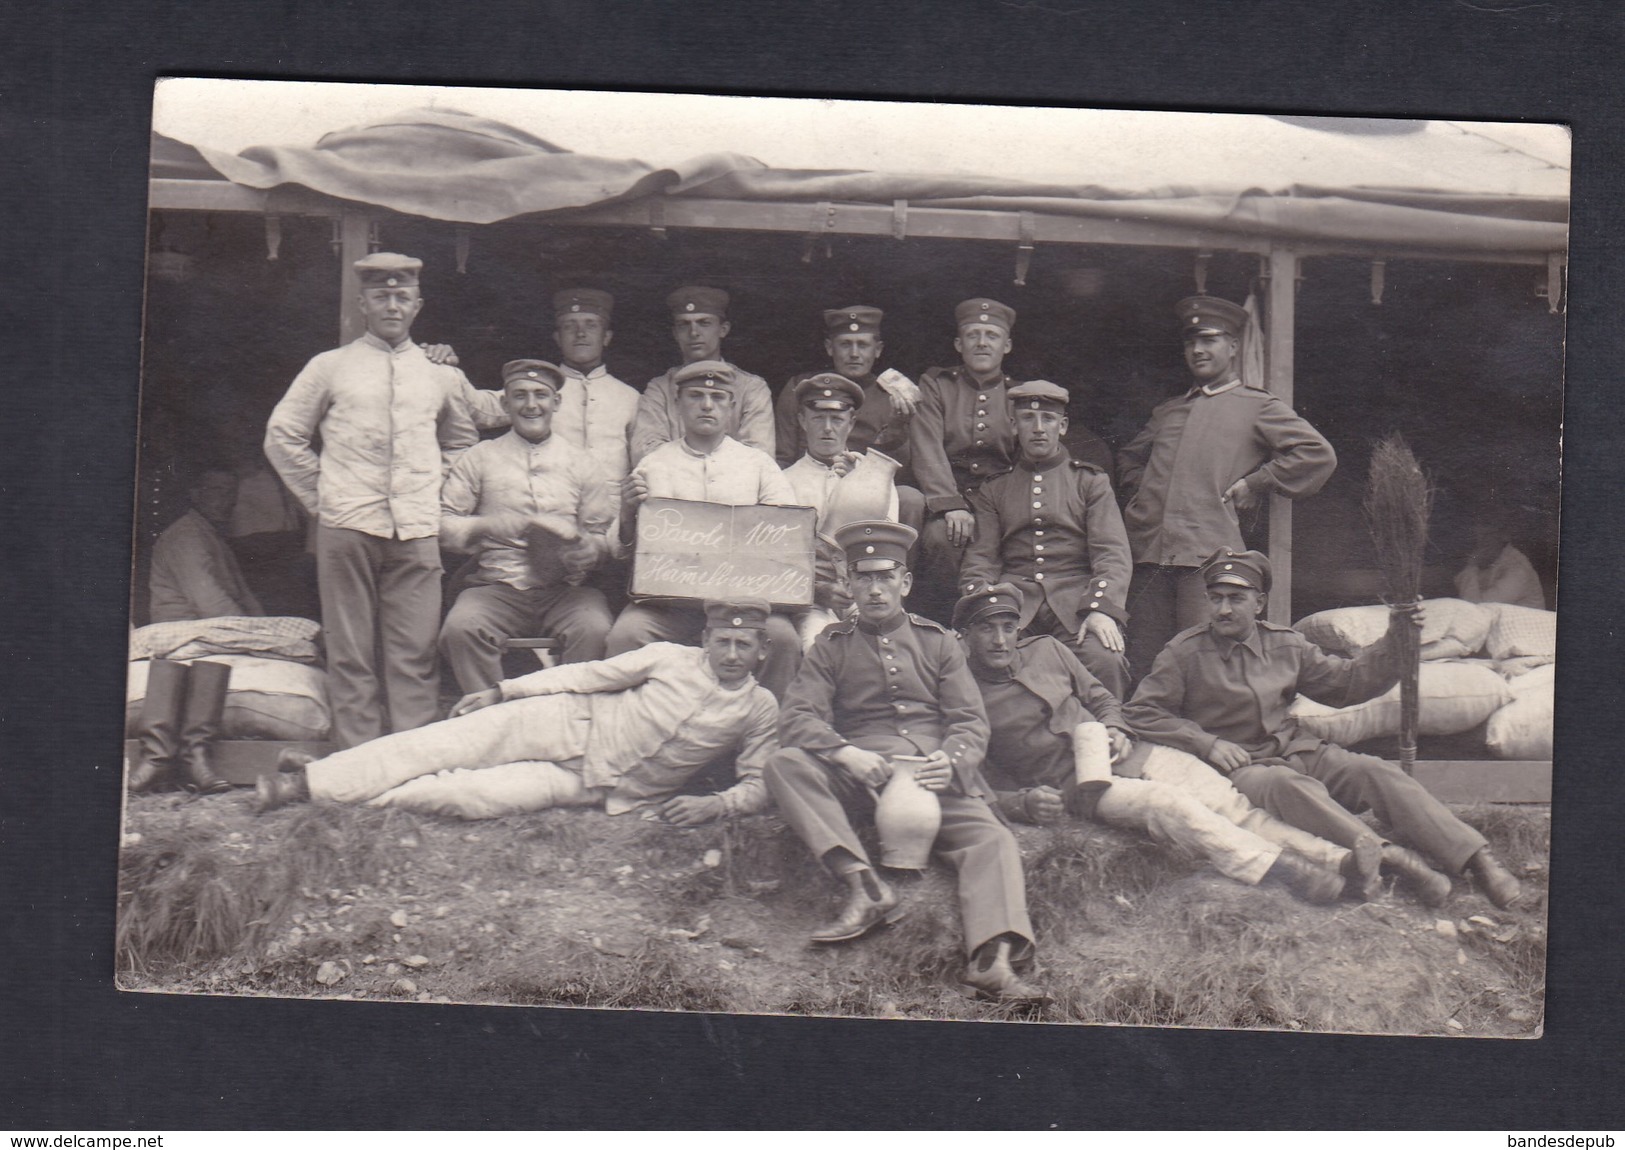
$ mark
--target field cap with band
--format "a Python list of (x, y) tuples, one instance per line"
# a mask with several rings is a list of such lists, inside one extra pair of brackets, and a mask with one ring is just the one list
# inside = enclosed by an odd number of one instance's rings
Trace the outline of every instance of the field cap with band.
[(740, 628), (765, 630), (771, 610), (770, 604), (765, 600), (749, 597), (705, 601), (704, 608), (707, 628)]
[(700, 360), (677, 369), (672, 378), (674, 388), (693, 387), (704, 387), (724, 392), (731, 396), (736, 382), (733, 366), (719, 360)]
[(608, 322), (612, 317), (614, 299), (610, 293), (596, 289), (586, 288), (573, 288), (559, 291), (552, 297), (556, 319), (575, 314), (596, 315)]
[(836, 532), (835, 541), (846, 555), (849, 569), (854, 572), (886, 570), (896, 568), (906, 568), (908, 551), (918, 537), (915, 530), (905, 525), (888, 521), (877, 520), (851, 522)]
[(504, 387), (516, 381), (525, 380), (543, 383), (556, 393), (563, 386), (564, 378), (559, 368), (550, 362), (531, 359), (521, 359), (507, 362), (502, 366), (502, 378)]
[(1182, 335), (1221, 334), (1239, 338), (1247, 324), (1248, 314), (1244, 308), (1227, 300), (1209, 296), (1192, 296), (1182, 300), (1174, 307), (1181, 323)]
[(865, 305), (852, 305), (846, 308), (825, 310), (823, 316), (827, 332), (831, 336), (843, 333), (879, 333), (883, 312), (878, 308)]
[(726, 320), (730, 298), (728, 293), (722, 289), (702, 286), (685, 286), (675, 290), (667, 298), (668, 307), (674, 317), (695, 314), (707, 314)]
[(1267, 557), (1254, 549), (1238, 552), (1225, 548), (1217, 552), (1204, 563), (1201, 569), (1204, 586), (1233, 585), (1247, 587), (1268, 594), (1272, 581), (1271, 565)]
[(1065, 414), (1070, 397), (1066, 390), (1055, 383), (1045, 380), (1033, 380), (1021, 383), (1007, 390), (1006, 396), (1013, 409), (1051, 410)]
[(353, 266), (358, 276), (361, 287), (387, 287), (418, 286), (420, 273), (424, 263), (418, 258), (390, 252), (374, 252), (354, 262)]
[(1010, 583), (998, 583), (965, 595), (955, 605), (952, 616), (952, 628), (961, 631), (983, 619), (1004, 614), (1010, 614), (1019, 617), (1023, 606), (1022, 592)]
[(798, 383), (794, 395), (796, 403), (800, 406), (826, 410), (860, 407), (865, 399), (861, 385), (834, 372), (824, 372), (810, 376)]
[(1012, 329), (1017, 315), (1013, 309), (1003, 304), (984, 297), (962, 301), (955, 309), (956, 326), (961, 327), (971, 324), (989, 324), (1003, 328), (1008, 334)]

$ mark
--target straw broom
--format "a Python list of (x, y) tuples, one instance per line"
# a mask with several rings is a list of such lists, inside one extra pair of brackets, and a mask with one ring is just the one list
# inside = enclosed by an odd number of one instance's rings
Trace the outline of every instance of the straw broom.
[(1412, 773), (1416, 758), (1419, 696), (1420, 638), (1418, 629), (1399, 616), (1419, 601), (1433, 487), (1401, 435), (1395, 433), (1378, 442), (1372, 453), (1364, 510), (1382, 580), (1384, 599), (1391, 609), (1391, 624), (1404, 623), (1400, 628), (1401, 692), (1400, 762), (1407, 774)]

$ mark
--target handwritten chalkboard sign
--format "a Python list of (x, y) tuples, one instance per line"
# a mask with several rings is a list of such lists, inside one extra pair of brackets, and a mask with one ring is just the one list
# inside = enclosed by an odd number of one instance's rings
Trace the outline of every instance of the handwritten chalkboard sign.
[(759, 505), (735, 506), (665, 498), (648, 498), (638, 510), (631, 594), (638, 598), (681, 598), (698, 600), (744, 596), (763, 598), (778, 607), (800, 607), (812, 604), (816, 513), (812, 508)]

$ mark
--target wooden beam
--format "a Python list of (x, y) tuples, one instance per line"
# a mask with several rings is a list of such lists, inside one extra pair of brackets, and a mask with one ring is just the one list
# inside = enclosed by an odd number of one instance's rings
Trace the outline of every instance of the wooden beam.
[(373, 218), (372, 214), (362, 209), (345, 208), (341, 217), (340, 228), (341, 246), (339, 256), (341, 281), (340, 344), (347, 343), (359, 337), (365, 330), (365, 322), (359, 307), (360, 284), (353, 264), (368, 254)]
[[(1276, 248), (1269, 253), (1269, 276), (1266, 317), (1266, 385), (1269, 391), (1290, 405), (1293, 401), (1294, 386), (1295, 306), (1296, 279), (1299, 263), (1296, 249)], [(1292, 503), (1284, 497), (1272, 495), (1269, 501), (1269, 549), (1274, 582), (1266, 611), (1271, 622), (1291, 626), (1292, 619)]]
[(172, 179), (150, 179), (149, 184), (149, 210), (174, 210), (248, 212), (264, 212), (268, 193), (263, 190), (250, 188), (225, 181)]

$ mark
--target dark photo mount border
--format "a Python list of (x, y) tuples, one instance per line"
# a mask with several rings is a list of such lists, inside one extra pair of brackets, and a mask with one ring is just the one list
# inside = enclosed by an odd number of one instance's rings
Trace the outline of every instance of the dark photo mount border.
[[(0, 1125), (21, 1132), (211, 1128), (882, 1127), (1236, 1127), (1585, 1129), (1621, 1126), (1621, 849), (1613, 812), (1625, 809), (1614, 728), (1622, 543), (1618, 508), (1625, 458), (1614, 398), (1620, 249), (1625, 236), (1625, 101), (1617, 78), (1625, 27), (1611, 3), (1242, 5), (1150, 2), (803, 4), (471, 3), (455, 6), (290, 3), (263, 6), (227, 0), (208, 6), (66, 3), (38, 8), (14, 31), (0, 85), (7, 237), (4, 585), (9, 591), (0, 687), (0, 914), (6, 1043)], [(1557, 758), (1546, 1035), (1532, 1042), (863, 1021), (121, 995), (112, 988), (117, 784), (152, 82), (164, 74), (593, 88), (1166, 109), (1567, 122), (1574, 132)], [(997, 140), (965, 142), (997, 158)]]

